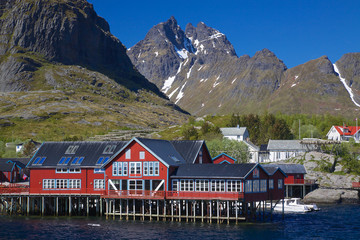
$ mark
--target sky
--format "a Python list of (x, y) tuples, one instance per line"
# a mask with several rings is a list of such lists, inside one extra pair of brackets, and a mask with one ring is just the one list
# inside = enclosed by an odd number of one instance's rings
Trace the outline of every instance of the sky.
[(147, 32), (158, 23), (167, 21), (173, 15), (184, 32), (187, 23), (192, 23), (195, 27), (199, 22), (203, 22), (208, 26), (216, 29), (225, 34), (234, 47), (238, 56), (246, 54), (252, 56), (257, 52), (265, 48), (270, 50), (290, 68), (325, 55), (334, 63), (341, 58), (343, 54), (351, 52), (360, 52), (360, 0), (246, 0), (215, 0), (180, 1), (146, 0), (87, 0), (94, 5), (95, 11), (109, 23), (111, 31), (128, 49), (144, 38)]

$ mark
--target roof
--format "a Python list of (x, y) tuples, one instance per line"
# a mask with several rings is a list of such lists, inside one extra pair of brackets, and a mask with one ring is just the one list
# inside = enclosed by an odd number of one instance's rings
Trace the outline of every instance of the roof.
[(0, 171), (3, 172), (11, 172), (15, 163), (8, 162), (10, 161), (7, 159), (0, 159)]
[(231, 127), (227, 128), (220, 128), (221, 131), (224, 136), (236, 136), (240, 135), (240, 136), (244, 135), (244, 134), (247, 130), (247, 128), (245, 127)]
[(225, 156), (231, 159), (235, 162), (236, 162), (238, 161), (234, 158), (225, 153), (222, 153), (218, 155), (211, 160), (213, 161), (223, 156)]
[(186, 161), (183, 157), (177, 150), (171, 142), (166, 140), (152, 139), (138, 138), (134, 138), (139, 142), (152, 153), (159, 158), (167, 163), (167, 165), (176, 166), (187, 163), (186, 162)]
[(333, 126), (338, 132), (341, 135), (348, 136), (352, 136), (356, 134), (356, 132), (360, 130), (360, 126), (356, 127), (357, 126)]
[[(13, 162), (21, 168), (25, 168), (28, 163), (29, 163), (30, 159), (31, 158), (3, 158), (5, 159), (3, 160), (11, 161)], [(1, 162), (3, 159), (0, 159)]]
[(301, 141), (299, 140), (272, 140), (270, 139), (268, 143), (267, 149), (270, 151), (273, 150), (297, 150), (308, 151), (316, 149), (316, 146), (312, 144), (301, 144)]
[(269, 146), (266, 144), (261, 144), (260, 146), (260, 150), (258, 151), (263, 152), (268, 152), (267, 147)]
[(289, 174), (297, 174), (295, 173), (301, 174), (305, 174), (307, 173), (304, 166), (300, 164), (269, 164), (267, 165), (263, 165), (263, 166), (266, 170), (266, 167), (270, 168), (271, 167), (279, 167), (284, 173)]
[(244, 163), (242, 164), (190, 164), (180, 165), (174, 172), (170, 178), (244, 178), (258, 165), (255, 163)]
[(250, 148), (254, 149), (255, 151), (259, 151), (259, 147), (252, 143), (252, 142), (244, 140), (243, 142)]
[[(47, 142), (43, 143), (39, 149), (35, 154), (31, 160), (28, 166), (30, 168), (42, 168), (65, 167), (72, 167), (76, 168), (81, 167), (98, 167), (102, 166), (96, 164), (100, 157), (110, 157), (116, 152), (124, 146), (128, 142), (124, 141), (115, 141), (93, 142), (87, 142), (83, 141), (81, 142)], [(71, 158), (71, 160), (66, 164), (57, 165), (62, 157)], [(83, 161), (79, 164), (72, 164), (72, 161), (77, 157), (79, 158), (84, 157)], [(46, 157), (42, 164), (34, 164), (34, 163), (38, 157)], [(111, 145), (115, 148), (112, 149)]]
[(185, 159), (186, 163), (194, 163), (202, 146), (203, 146), (204, 142), (203, 140), (194, 140), (196, 141), (189, 140), (185, 140), (183, 141), (171, 141), (171, 142), (174, 147), (182, 156)]

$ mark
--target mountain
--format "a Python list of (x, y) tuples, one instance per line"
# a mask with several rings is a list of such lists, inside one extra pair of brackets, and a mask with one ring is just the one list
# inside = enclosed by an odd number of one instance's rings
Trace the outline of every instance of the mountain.
[[(326, 113), (346, 114), (357, 109), (357, 105), (351, 99), (348, 92), (339, 77), (339, 73), (335, 71), (334, 66), (326, 56), (289, 69), (274, 53), (267, 49), (260, 50), (252, 57), (245, 55), (238, 57), (232, 45), (224, 34), (200, 22), (196, 27), (189, 23), (184, 32), (178, 25), (175, 18), (171, 17), (170, 19), (151, 28), (144, 39), (128, 49), (127, 53), (136, 68), (148, 79), (157, 85), (171, 100), (184, 109), (195, 115), (237, 113), (260, 113), (266, 111), (272, 112), (317, 114)], [(359, 55), (351, 54), (344, 57), (336, 63), (340, 72), (344, 72), (346, 80), (353, 88), (356, 101), (359, 79)]]
[[(18, 128), (24, 128), (22, 137), (37, 136), (46, 139), (46, 130), (40, 128), (48, 126), (48, 131), (55, 131), (56, 124), (62, 127), (61, 134), (80, 134), (75, 130), (93, 131), (104, 131), (110, 128), (142, 128), (166, 126), (182, 122), (187, 118), (186, 113), (168, 100), (163, 93), (136, 70), (126, 53), (126, 49), (120, 41), (110, 33), (110, 28), (107, 22), (97, 15), (91, 4), (84, 0), (5, 0), (0, 3), (0, 126), (8, 126), (1, 128), (2, 137), (7, 136)], [(31, 122), (31, 129), (25, 128)]]

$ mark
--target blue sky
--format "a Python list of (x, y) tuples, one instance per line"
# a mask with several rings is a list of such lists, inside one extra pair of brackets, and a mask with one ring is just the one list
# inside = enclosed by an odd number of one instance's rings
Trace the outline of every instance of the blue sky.
[(183, 30), (189, 22), (195, 26), (201, 21), (225, 34), (234, 47), (238, 56), (247, 54), (253, 56), (256, 52), (266, 48), (272, 51), (290, 68), (325, 55), (333, 62), (337, 61), (343, 54), (351, 52), (360, 52), (360, 0), (289, 0), (285, 1), (271, 0), (252, 0), (244, 1), (240, 0), (234, 1), (223, 0), (191, 1), (146, 1), (140, 0), (136, 1), (120, 0), (89, 0), (93, 5), (98, 15), (106, 19), (110, 25), (111, 32), (128, 48), (144, 38), (149, 29), (158, 23), (166, 21), (170, 16), (174, 16)]

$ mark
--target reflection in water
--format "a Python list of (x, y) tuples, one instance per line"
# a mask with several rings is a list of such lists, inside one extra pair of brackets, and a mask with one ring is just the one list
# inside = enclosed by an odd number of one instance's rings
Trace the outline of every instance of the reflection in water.
[(228, 225), (224, 224), (191, 223), (179, 222), (149, 222), (117, 220), (108, 220), (98, 218), (52, 217), (18, 217), (0, 216), (0, 239), (201, 239), (205, 240), (212, 239), (360, 239), (360, 209), (358, 205), (347, 206), (345, 205), (339, 205), (335, 206), (321, 206), (322, 211), (303, 214), (286, 215), (284, 222), (279, 215), (275, 215), (273, 221), (232, 224)]

